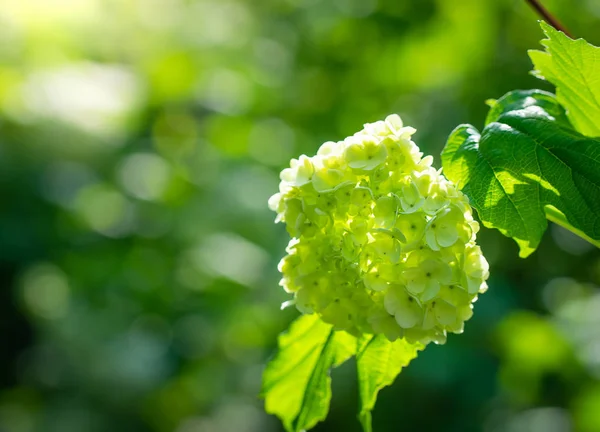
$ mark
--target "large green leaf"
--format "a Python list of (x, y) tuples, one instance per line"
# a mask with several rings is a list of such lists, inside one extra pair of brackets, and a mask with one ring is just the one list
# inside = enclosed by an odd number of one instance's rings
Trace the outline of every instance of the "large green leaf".
[(586, 137), (573, 130), (564, 118), (559, 104), (550, 93), (534, 90), (510, 92), (495, 103), (481, 135), (472, 125), (460, 125), (452, 132), (442, 153), (443, 168), (447, 177), (456, 183), (470, 199), (485, 226), (498, 229), (504, 234), (514, 239), (520, 245), (520, 256), (526, 257), (536, 249), (547, 226), (547, 217), (568, 227), (596, 244), (600, 241), (600, 140)]
[(359, 346), (357, 356), (357, 369), (359, 385), (360, 403), (360, 409), (359, 418), (365, 432), (371, 432), (371, 412), (374, 407), (379, 390), (392, 383), (403, 367), (407, 366), (411, 360), (417, 356), (417, 351), (424, 348), (422, 344), (411, 344), (402, 338), (391, 343), (384, 335), (373, 336), (369, 335), (362, 337), (359, 341)]
[(268, 365), (263, 375), (263, 385), (262, 394), (265, 399), (265, 408), (267, 412), (278, 416), (288, 431), (295, 431), (307, 430), (326, 417), (331, 397), (331, 379), (329, 375), (330, 368), (340, 365), (356, 352), (356, 338), (344, 332), (334, 331), (332, 326), (323, 322), (315, 315), (304, 315), (292, 323), (288, 331), (280, 335), (278, 352)]
[(568, 116), (575, 129), (586, 136), (600, 137), (600, 48), (594, 46), (581, 39), (573, 40), (542, 21), (542, 28), (548, 39), (543, 40), (542, 44), (546, 47), (546, 51), (530, 50), (529, 54), (536, 70), (536, 75), (549, 81), (556, 86), (558, 102), (565, 107)]

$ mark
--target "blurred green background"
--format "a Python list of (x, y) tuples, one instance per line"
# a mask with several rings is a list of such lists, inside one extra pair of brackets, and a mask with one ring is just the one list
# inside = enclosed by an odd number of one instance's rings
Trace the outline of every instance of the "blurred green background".
[[(340, 139), (395, 111), (418, 130), (414, 140), (439, 163), (439, 153), (452, 127), (466, 121), (481, 127), (487, 110), (484, 101), (516, 88), (552, 88), (528, 74), (531, 66), (525, 50), (538, 47), (541, 34), (535, 14), (520, 0), (1, 0), (0, 9), (0, 432), (94, 432), (98, 431), (255, 432), (282, 430), (278, 420), (264, 413), (259, 393), (262, 367), (273, 351), (277, 336), (298, 313), (278, 308), (286, 298), (278, 283), (277, 265), (288, 237), (266, 206), (267, 198), (277, 190), (279, 172), (293, 156), (314, 152), (323, 141)], [(600, 252), (553, 225), (538, 251), (527, 260), (518, 259), (516, 245), (495, 231), (482, 230), (479, 240), (491, 266), (490, 290), (477, 301), (474, 315), (462, 336), (450, 336), (446, 346), (431, 346), (401, 374), (395, 385), (382, 391), (374, 415), (375, 431), (598, 432), (600, 421)], [(351, 362), (335, 372), (331, 414), (317, 431), (358, 431), (356, 386)], [(600, 2), (556, 0), (545, 3), (574, 33), (600, 46)]]

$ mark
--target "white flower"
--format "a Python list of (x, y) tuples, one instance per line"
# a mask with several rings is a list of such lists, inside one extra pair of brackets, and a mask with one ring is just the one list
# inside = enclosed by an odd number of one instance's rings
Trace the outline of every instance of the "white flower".
[(431, 166), (432, 158), (421, 153), (411, 137), (415, 130), (404, 125), (398, 115), (391, 115), (383, 121), (365, 125), (364, 129), (343, 141), (323, 143), (315, 157), (302, 156), (281, 173), (280, 191), (269, 199), (269, 208), (278, 214), (276, 221), (285, 222), (288, 231), (293, 238), (279, 267), (283, 277), (280, 285), (295, 298), (291, 302), (303, 313), (315, 313), (338, 330), (345, 330), (355, 335), (362, 333), (382, 333), (389, 339), (405, 338), (408, 342), (445, 343), (447, 332), (460, 333), (472, 313), (472, 302), (488, 288), (485, 282), (489, 275), (489, 267), (474, 239), (479, 225), (473, 220), (467, 197)]
[(290, 168), (284, 169), (281, 173), (280, 178), (286, 185), (299, 187), (311, 181), (314, 171), (312, 160), (303, 154), (298, 161), (296, 158), (291, 160)]

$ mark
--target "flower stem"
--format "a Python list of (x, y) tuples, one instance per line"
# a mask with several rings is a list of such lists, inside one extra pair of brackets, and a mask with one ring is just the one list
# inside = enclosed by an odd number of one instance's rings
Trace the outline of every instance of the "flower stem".
[(539, 15), (557, 30), (562, 32), (568, 36), (573, 39), (573, 37), (571, 33), (541, 4), (539, 0), (525, 0)]

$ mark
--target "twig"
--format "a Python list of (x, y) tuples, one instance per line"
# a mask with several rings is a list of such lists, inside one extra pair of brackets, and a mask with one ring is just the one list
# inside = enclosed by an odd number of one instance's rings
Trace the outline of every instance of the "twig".
[(557, 30), (561, 31), (571, 38), (573, 38), (572, 34), (542, 5), (539, 0), (526, 0), (527, 3), (545, 20)]

